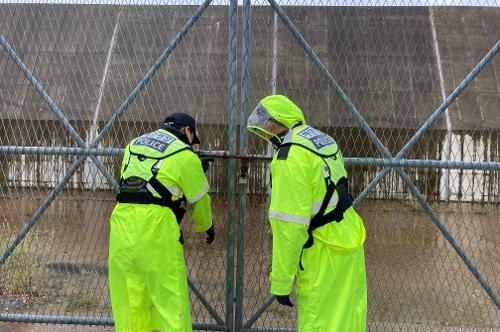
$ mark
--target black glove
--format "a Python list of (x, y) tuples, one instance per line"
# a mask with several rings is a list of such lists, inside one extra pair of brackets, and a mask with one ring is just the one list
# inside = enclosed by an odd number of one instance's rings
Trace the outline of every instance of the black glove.
[(214, 241), (215, 237), (215, 231), (213, 225), (206, 231), (207, 236), (206, 241), (209, 245), (210, 244)]
[(287, 305), (285, 306), (293, 307), (294, 305), (290, 300), (289, 295), (276, 295), (276, 298), (278, 302), (282, 305)]
[(200, 158), (202, 166), (203, 171), (206, 173), (208, 171), (210, 164), (214, 159), (213, 158), (203, 157), (201, 158)]

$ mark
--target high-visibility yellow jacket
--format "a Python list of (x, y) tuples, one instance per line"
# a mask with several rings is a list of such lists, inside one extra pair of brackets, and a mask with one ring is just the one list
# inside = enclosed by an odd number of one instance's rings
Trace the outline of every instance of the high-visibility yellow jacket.
[[(121, 178), (125, 179), (133, 176), (148, 180), (153, 176), (153, 171), (157, 173), (156, 178), (171, 192), (173, 202), (184, 197), (191, 208), (191, 215), (194, 222), (194, 231), (199, 232), (206, 231), (212, 224), (210, 201), (208, 194), (208, 183), (202, 168), (200, 159), (192, 150), (190, 146), (180, 140), (173, 134), (162, 129), (144, 135), (133, 140), (128, 144), (124, 154), (121, 169)], [(161, 197), (151, 186), (147, 188), (157, 197)], [(141, 162), (141, 156), (147, 157)]]
[[(363, 244), (365, 239), (365, 230), (361, 219), (351, 206), (352, 201), (347, 189), (347, 179), (341, 152), (333, 138), (307, 125), (302, 110), (287, 97), (282, 95), (271, 95), (262, 99), (248, 118), (247, 130), (272, 143), (278, 150), (271, 163), (272, 189), (269, 213), (273, 239), (271, 282), (271, 292), (276, 295), (287, 295), (291, 293), (294, 279), (297, 275), (298, 328), (300, 332), (362, 332), (366, 329), (367, 295)], [(285, 126), (287, 131), (278, 133)]]
[[(328, 178), (336, 184), (347, 176), (342, 156), (335, 141), (329, 136), (307, 125), (290, 128), (271, 164), (272, 188), (269, 216), (272, 229), (273, 239), (271, 282), (271, 292), (276, 295), (287, 295), (291, 293), (294, 280), (297, 275), (298, 327), (300, 332), (318, 331), (339, 332), (363, 332), (366, 328), (367, 299), (366, 294), (366, 277), (363, 245), (365, 238), (365, 229), (361, 219), (351, 206), (343, 214), (343, 219), (338, 222), (333, 221), (312, 231), (313, 243), (309, 249), (302, 249), (308, 238), (308, 228), (312, 217), (318, 213), (325, 197)], [(326, 213), (334, 209), (339, 202), (339, 195), (336, 189), (327, 206)]]
[[(269, 216), (273, 231), (273, 263), (271, 277), (272, 293), (278, 295), (285, 295), (290, 294), (294, 278), (299, 267), (299, 262), (303, 246), (308, 238), (307, 228), (311, 219), (319, 210), (326, 192), (325, 177), (330, 175), (333, 182), (337, 183), (340, 178), (347, 176), (342, 155), (335, 141), (329, 136), (307, 125), (304, 125), (290, 129), (282, 144), (292, 143), (286, 156), (282, 149), (275, 155), (271, 163), (272, 185), (271, 203), (269, 210)], [(332, 222), (313, 231), (313, 236), (315, 240), (323, 242), (332, 248), (338, 250), (355, 249), (363, 245), (365, 238), (365, 231), (362, 221), (352, 207), (343, 213), (348, 222)], [(334, 192), (326, 210), (328, 212), (335, 208), (338, 201), (338, 193)], [(322, 158), (318, 154), (331, 157)]]
[[(186, 271), (182, 246), (179, 241), (180, 229), (174, 214), (169, 207), (153, 204), (117, 203), (110, 220), (109, 279), (112, 306), (116, 332), (133, 332), (159, 330), (164, 331), (191, 331), (191, 322)], [(147, 191), (159, 198), (160, 196), (150, 184), (146, 184), (153, 176), (171, 192), (173, 202), (184, 197), (190, 207), (195, 232), (204, 232), (212, 226), (212, 220), (207, 180), (203, 171), (200, 160), (190, 147), (170, 132), (161, 129), (132, 140), (127, 146), (121, 168), (121, 180), (128, 180), (126, 190), (141, 192)]]

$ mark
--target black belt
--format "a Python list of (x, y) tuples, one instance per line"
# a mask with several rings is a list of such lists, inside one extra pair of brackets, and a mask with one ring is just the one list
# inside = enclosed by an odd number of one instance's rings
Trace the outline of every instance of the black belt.
[(153, 196), (151, 193), (133, 192), (122, 192), (117, 194), (116, 198), (117, 202), (123, 203), (142, 204), (154, 204), (171, 208), (175, 205), (170, 201), (165, 200), (165, 199)]
[[(142, 204), (154, 204), (162, 206), (169, 207), (174, 213), (178, 223), (180, 224), (183, 216), (186, 211), (180, 207), (182, 199), (173, 202), (170, 200), (168, 201), (165, 199), (153, 196), (151, 193), (135, 192), (122, 192), (117, 194), (116, 198), (117, 202), (123, 203)], [(179, 241), (183, 246), (183, 239), (182, 230), (180, 233)]]

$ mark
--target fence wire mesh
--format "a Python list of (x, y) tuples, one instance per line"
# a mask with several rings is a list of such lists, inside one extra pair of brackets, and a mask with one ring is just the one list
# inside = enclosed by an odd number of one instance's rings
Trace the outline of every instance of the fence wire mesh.
[[(245, 33), (245, 2), (238, 7), (238, 52), (233, 47), (229, 1), (216, 1), (205, 8), (201, 1), (150, 1), (58, 1), (0, 3), (0, 198), (2, 233), (0, 241), (0, 320), (112, 325), (107, 279), (108, 218), (113, 207), (121, 150), (131, 138), (157, 128), (168, 112), (182, 111), (195, 115), (202, 140), (200, 150), (215, 157), (208, 174), (218, 240), (209, 248), (190, 228), (191, 220), (184, 221), (185, 249), (191, 289), (191, 311), (195, 329), (233, 329), (232, 318), (237, 329), (295, 329), (296, 311), (277, 305), (269, 296), (272, 238), (267, 219), (270, 147), (254, 138), (235, 134), (237, 125), (244, 122), (245, 107), (253, 108), (260, 98), (273, 93), (286, 94), (300, 106), (310, 124), (334, 136), (347, 160), (352, 195), (362, 197), (359, 210), (367, 228), (366, 255), (369, 299), (368, 326), (369, 331), (492, 331), (500, 328), (500, 311), (483, 285), (489, 285), (498, 302), (500, 266), (500, 196), (500, 71), (498, 57), (492, 59), (412, 147), (399, 154), (420, 128), (490, 50), (500, 43), (500, 3), (496, 1), (401, 2), (351, 1), (277, 1), (280, 6), (390, 154), (422, 162), (421, 166), (401, 168), (427, 201), (454, 241), (445, 238), (399, 173), (369, 160), (387, 157), (359, 121), (290, 30), (289, 25), (266, 0), (251, 2), (249, 39)], [(426, 166), (427, 161), (484, 162), (481, 168)], [(481, 285), (450, 243), (457, 243), (485, 281)], [(235, 70), (241, 80), (238, 111), (243, 110), (239, 123), (233, 112)], [(248, 178), (234, 185), (241, 173), (235, 167), (235, 159)], [(95, 148), (92, 159), (79, 155), (88, 147)], [(234, 158), (237, 141), (240, 153), (260, 157)], [(364, 190), (379, 174), (380, 180), (371, 191)], [(108, 124), (118, 110), (123, 112), (112, 126)], [(163, 60), (147, 82), (143, 79)], [(233, 260), (233, 248), (242, 251)], [(130, 99), (139, 86), (140, 92)]]
[[(283, 0), (280, 5), (390, 153), (396, 155), (445, 99), (458, 85), (499, 39), (498, 10), (489, 8), (409, 7), (337, 7), (328, 2), (314, 2), (315, 7), (303, 7)], [(399, 174), (390, 171), (375, 187), (359, 208), (367, 229), (366, 249), (369, 291), (369, 330), (426, 330), (448, 326), (465, 330), (473, 328), (495, 329), (499, 327), (498, 309), (483, 290), (477, 291), (478, 283), (420, 205)], [(255, 101), (270, 93), (284, 93), (299, 104), (309, 123), (334, 136), (346, 157), (383, 157), (382, 153), (370, 139), (289, 29), (266, 1), (252, 3), (250, 51), (252, 62), (250, 66), (249, 100)], [(428, 200), (440, 219), (491, 285), (498, 292), (498, 250), (493, 239), (485, 240), (492, 231), (498, 232), (498, 196), (491, 186), (498, 187), (498, 171), (430, 168), (404, 168), (418, 189)], [(405, 157), (410, 159), (498, 161), (498, 115), (494, 114), (499, 104), (498, 76), (495, 72), (498, 62), (492, 61), (450, 108), (413, 147)], [(253, 322), (269, 295), (267, 275), (270, 271), (272, 238), (269, 227), (264, 227), (268, 201), (266, 183), (267, 162), (255, 162), (250, 167), (250, 175), (255, 174), (249, 190), (245, 244), (244, 307), (243, 322)], [(274, 303), (252, 324), (254, 328), (274, 327), (293, 329), (296, 325), (295, 312)], [(351, 189), (357, 196), (383, 167), (349, 164)], [(250, 136), (249, 150), (253, 153), (267, 154), (268, 147)]]
[[(177, 2), (100, 4), (96, 2), (87, 4), (1, 4), (2, 36), (56, 106), (51, 108), (5, 50), (1, 54), (1, 146), (44, 147), (50, 150), (44, 154), (32, 155), (26, 153), (2, 155), (1, 171), (2, 205), (6, 208), (2, 220), (2, 254), (28, 220), (36, 221), (27, 236), (1, 267), (1, 304), (6, 313), (37, 314), (54, 317), (67, 316), (104, 318), (111, 317), (107, 283), (108, 219), (114, 204), (114, 189), (89, 158), (85, 162), (38, 218), (33, 217), (51, 191), (67, 173), (78, 156), (62, 154), (58, 147), (81, 147), (51, 111), (59, 108), (82, 140), (90, 146), (108, 122), (198, 8), (198, 4)], [(145, 132), (158, 128), (165, 116), (178, 110), (195, 115), (204, 150), (227, 150), (227, 122), (224, 115), (227, 109), (229, 72), (227, 62), (229, 35), (227, 2), (206, 9), (182, 41), (171, 45), (175, 49), (125, 112), (119, 121), (95, 148), (123, 148), (130, 139)], [(218, 160), (213, 163), (210, 178), (215, 220), (221, 239), (208, 251), (201, 237), (189, 231), (190, 220), (184, 225), (186, 236), (185, 251), (191, 283), (203, 296), (217, 314), (223, 317), (225, 309), (225, 195), (227, 168), (225, 160)], [(201, 324), (217, 323), (197, 297), (191, 294), (193, 320)], [(121, 158), (120, 152), (98, 158), (116, 179)]]

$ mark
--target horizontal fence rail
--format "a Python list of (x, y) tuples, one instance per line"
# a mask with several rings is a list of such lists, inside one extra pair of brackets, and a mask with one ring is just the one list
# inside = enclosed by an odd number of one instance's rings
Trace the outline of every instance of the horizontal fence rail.
[[(405, 159), (393, 158), (389, 159), (383, 158), (373, 158), (347, 157), (343, 159), (348, 166), (405, 167), (430, 168), (447, 169), (465, 169), (488, 170), (500, 170), (500, 162), (453, 161), (437, 160)], [(104, 156), (123, 156), (124, 152), (124, 148), (76, 148), (54, 147), (32, 147), (10, 146), (0, 146), (0, 154), (25, 155), (61, 155)], [(265, 155), (258, 155), (246, 154), (244, 155), (234, 154), (224, 151), (198, 151), (198, 156), (203, 157), (229, 159), (234, 159), (250, 161), (270, 161), (272, 157)]]

